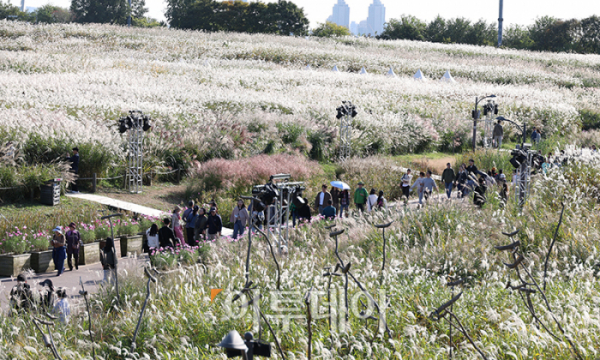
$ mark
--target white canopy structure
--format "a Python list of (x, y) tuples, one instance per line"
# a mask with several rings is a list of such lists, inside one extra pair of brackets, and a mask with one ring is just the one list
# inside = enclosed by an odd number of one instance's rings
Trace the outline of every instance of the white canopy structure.
[(364, 66), (361, 68), (361, 70), (359, 74), (363, 75), (368, 74)]
[(413, 77), (415, 80), (426, 81), (427, 81), (427, 79), (422, 72), (421, 69), (418, 69), (418, 70)]
[(450, 83), (454, 83), (456, 82), (453, 78), (449, 71), (450, 70), (447, 70), (440, 80), (441, 81)]
[(203, 66), (210, 67), (210, 64), (208, 60), (206, 58), (203, 63)]
[(338, 69), (337, 65), (335, 65), (332, 70), (334, 72), (339, 72), (339, 69)]
[(396, 75), (391, 67), (390, 67), (389, 71), (386, 74), (386, 76), (390, 77), (394, 77), (395, 79)]
[(304, 69), (305, 70), (309, 71), (312, 70), (310, 65), (308, 63)]

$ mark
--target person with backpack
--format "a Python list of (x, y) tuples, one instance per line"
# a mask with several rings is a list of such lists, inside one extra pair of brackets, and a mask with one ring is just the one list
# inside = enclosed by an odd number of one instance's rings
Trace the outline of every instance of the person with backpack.
[(57, 227), (53, 229), (54, 234), (50, 244), (53, 248), (53, 260), (55, 268), (58, 272), (57, 276), (61, 276), (64, 270), (64, 264), (66, 256), (66, 240), (61, 226), (57, 226)]
[(185, 216), (186, 226), (185, 225), (186, 232), (186, 236), (187, 244), (192, 247), (195, 242), (194, 238), (195, 232), (195, 225), (198, 218), (199, 206), (195, 204), (191, 212), (188, 212), (186, 218)]
[(207, 221), (206, 212), (205, 208), (200, 208), (198, 213), (198, 217), (196, 220), (194, 231), (194, 236), (195, 244), (196, 246), (201, 239), (203, 241), (206, 240), (206, 235)]
[(244, 202), (242, 199), (238, 199), (237, 205), (234, 208), (231, 214), (230, 218), (230, 222), (234, 224), (233, 240), (239, 238), (237, 237), (243, 235), (249, 219), (249, 215)]
[(29, 311), (34, 305), (33, 295), (30, 287), (26, 279), (25, 275), (19, 274), (17, 277), (17, 284), (11, 289), (10, 296), (10, 306), (18, 312)]
[(73, 268), (72, 258), (74, 258), (75, 266), (76, 270), (78, 270), (79, 258), (79, 250), (82, 243), (80, 233), (76, 229), (76, 225), (73, 221), (68, 225), (69, 229), (65, 234), (66, 242), (67, 263), (71, 272)]
[(453, 185), (456, 179), (456, 176), (454, 171), (452, 168), (450, 163), (447, 163), (447, 167), (444, 170), (442, 174), (442, 181), (444, 181), (446, 194), (448, 199), (450, 200), (453, 187)]

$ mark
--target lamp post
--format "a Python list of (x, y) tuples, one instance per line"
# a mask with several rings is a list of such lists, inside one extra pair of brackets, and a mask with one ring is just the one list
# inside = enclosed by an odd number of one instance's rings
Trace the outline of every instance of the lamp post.
[(499, 0), (499, 9), (498, 28), (498, 45), (496, 46), (500, 47), (502, 46), (503, 26), (503, 0)]
[(476, 149), (476, 140), (477, 124), (477, 120), (478, 120), (480, 116), (480, 112), (478, 109), (479, 102), (485, 99), (492, 98), (496, 98), (496, 95), (488, 95), (490, 96), (480, 97), (482, 98), (476, 97), (475, 106), (474, 110), (472, 111), (473, 123), (473, 142), (472, 144), (473, 150), (474, 153)]

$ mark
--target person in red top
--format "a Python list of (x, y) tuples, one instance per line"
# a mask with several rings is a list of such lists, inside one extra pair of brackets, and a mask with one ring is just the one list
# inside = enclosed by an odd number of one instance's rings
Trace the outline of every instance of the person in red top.
[(68, 227), (69, 230), (65, 233), (66, 243), (67, 263), (71, 272), (73, 269), (72, 259), (74, 257), (75, 267), (78, 271), (79, 257), (79, 250), (81, 243), (81, 238), (80, 234), (76, 229), (76, 224), (73, 222), (71, 222)]

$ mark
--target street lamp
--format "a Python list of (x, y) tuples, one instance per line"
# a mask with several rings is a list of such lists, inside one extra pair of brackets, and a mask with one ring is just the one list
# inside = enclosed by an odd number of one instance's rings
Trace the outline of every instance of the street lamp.
[(495, 119), (499, 121), (500, 122), (508, 122), (512, 124), (517, 127), (518, 130), (521, 131), (522, 142), (521, 147), (522, 149), (523, 147), (523, 146), (526, 141), (526, 123), (524, 122), (522, 127), (513, 121), (505, 118), (502, 116), (500, 116)]
[(472, 112), (473, 121), (473, 152), (475, 152), (476, 148), (476, 139), (477, 125), (477, 121), (479, 118), (481, 114), (480, 110), (478, 110), (478, 106), (479, 102), (485, 99), (492, 98), (496, 98), (496, 95), (488, 95), (490, 96), (480, 97), (482, 98), (476, 97), (475, 108)]

